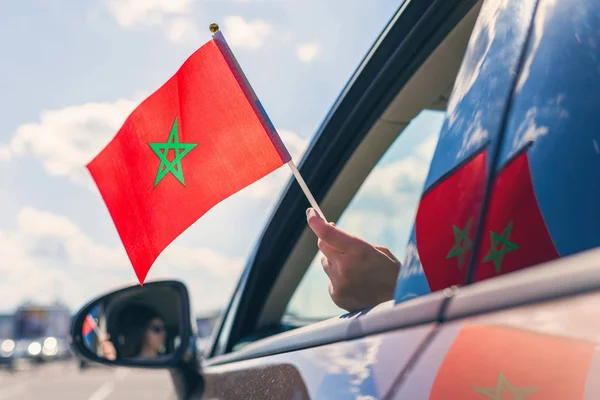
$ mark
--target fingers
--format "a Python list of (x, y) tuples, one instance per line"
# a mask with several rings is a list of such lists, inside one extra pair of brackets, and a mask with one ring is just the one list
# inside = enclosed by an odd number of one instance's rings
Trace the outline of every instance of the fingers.
[(329, 224), (318, 215), (314, 209), (310, 208), (307, 211), (307, 220), (308, 224), (318, 238), (332, 247), (343, 252), (347, 251), (358, 245), (363, 244), (362, 240), (352, 236), (338, 229), (335, 225)]

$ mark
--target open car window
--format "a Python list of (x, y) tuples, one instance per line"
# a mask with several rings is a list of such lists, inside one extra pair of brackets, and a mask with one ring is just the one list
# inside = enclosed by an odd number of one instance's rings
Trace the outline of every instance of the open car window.
[[(444, 111), (423, 110), (404, 130), (392, 144), (372, 170), (342, 214), (337, 224), (342, 229), (369, 242), (387, 247), (394, 253), (399, 260), (403, 260), (405, 251), (420, 197), (444, 118)], [(313, 322), (341, 315), (347, 312), (335, 305), (328, 294), (328, 279), (321, 266), (322, 253), (318, 252), (289, 303), (283, 320), (293, 325)]]

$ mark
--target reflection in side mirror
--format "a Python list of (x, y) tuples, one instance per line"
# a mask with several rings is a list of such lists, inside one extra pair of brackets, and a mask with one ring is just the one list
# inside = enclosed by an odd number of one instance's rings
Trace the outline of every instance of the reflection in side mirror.
[(92, 360), (124, 365), (165, 365), (174, 363), (182, 357), (189, 339), (191, 330), (190, 326), (189, 299), (184, 285), (174, 281), (147, 283), (143, 286), (134, 286), (111, 293), (92, 302), (81, 310), (73, 325), (74, 348), (83, 356)]

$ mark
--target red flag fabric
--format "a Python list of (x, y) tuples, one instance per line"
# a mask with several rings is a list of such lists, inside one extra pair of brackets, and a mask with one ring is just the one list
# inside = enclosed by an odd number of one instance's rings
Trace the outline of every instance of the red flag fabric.
[(88, 335), (89, 333), (93, 331), (94, 327), (93, 329), (94, 324), (92, 315), (87, 315), (84, 321), (82, 329), (82, 333), (84, 337)]
[(480, 150), (428, 189), (421, 200), (416, 217), (416, 241), (419, 255), (431, 292), (446, 288), (453, 285), (459, 285), (465, 283), (474, 240), (481, 213), (487, 175), (486, 150)]
[(528, 145), (505, 165), (496, 178), (493, 184), (490, 201), (483, 232), (483, 236), (478, 257), (478, 264), (475, 273), (475, 281), (478, 281), (558, 258), (559, 255), (550, 236), (536, 199), (532, 182), (527, 152)]
[(160, 253), (178, 236), (216, 204), (290, 161), (290, 156), (261, 106), (222, 36), (218, 32), (213, 39), (190, 56), (173, 77), (138, 106), (127, 119), (112, 141), (87, 166), (105, 202), (140, 283), (143, 284), (149, 270)]
[(447, 353), (434, 381), (429, 399), (434, 400), (458, 399), (473, 400), (493, 399), (550, 400), (583, 399), (586, 381), (594, 353), (594, 344), (590, 342), (563, 338), (515, 329), (501, 327), (473, 325), (463, 328)]

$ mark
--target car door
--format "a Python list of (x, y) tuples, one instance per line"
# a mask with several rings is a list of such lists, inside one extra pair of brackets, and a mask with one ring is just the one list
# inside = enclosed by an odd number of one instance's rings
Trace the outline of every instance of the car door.
[[(202, 366), (203, 385), (195, 395), (202, 398), (347, 398), (378, 399), (392, 394), (419, 351), (429, 340), (451, 291), (439, 291), (397, 306), (392, 299), (372, 309), (308, 324), (310, 303), (316, 304), (312, 311), (326, 309), (327, 295), (324, 272), (319, 271), (316, 238), (306, 227), (305, 210), (308, 206), (295, 183), (290, 183), (279, 203), (241, 279)], [(362, 237), (390, 240), (389, 246), (403, 251), (409, 236), (413, 218), (438, 135), (449, 92), (452, 88), (479, 11), (480, 3), (475, 1), (404, 2), (337, 102), (300, 165), (300, 170), (328, 218), (339, 222), (344, 229), (365, 228)], [(365, 209), (365, 198), (355, 193), (392, 193), (391, 203), (370, 203), (373, 207)], [(395, 222), (405, 224), (408, 228), (397, 236), (393, 230)], [(385, 183), (389, 176), (394, 180), (393, 186)], [(386, 223), (385, 229), (378, 229), (378, 222)], [(392, 201), (404, 201), (402, 209)]]
[(600, 398), (600, 388), (597, 377), (600, 372), (599, 340), (600, 336), (600, 250), (596, 249), (588, 253), (570, 257), (484, 281), (458, 290), (450, 302), (443, 318), (444, 322), (417, 361), (399, 389), (392, 398), (397, 399), (511, 399), (535, 400), (540, 399), (590, 400)]
[(529, 35), (512, 92), (494, 170), (494, 178), (487, 204), (484, 227), (473, 272), (474, 285), (457, 290), (444, 313), (442, 323), (395, 397), (432, 399), (447, 398), (482, 399), (595, 399), (600, 397), (600, 387), (597, 381), (600, 365), (598, 349), (600, 334), (600, 216), (598, 208), (600, 192), (600, 151), (597, 145), (600, 126), (600, 107), (597, 101), (600, 85), (599, 65), (600, 7), (596, 1), (554, 1), (540, 0), (537, 4)]

